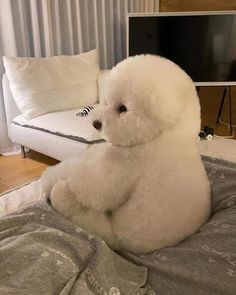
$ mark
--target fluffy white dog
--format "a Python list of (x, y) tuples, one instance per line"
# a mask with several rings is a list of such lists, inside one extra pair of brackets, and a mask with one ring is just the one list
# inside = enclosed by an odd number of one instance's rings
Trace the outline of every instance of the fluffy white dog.
[(111, 247), (141, 253), (173, 245), (197, 231), (208, 219), (210, 212), (210, 186), (196, 146), (196, 141), (200, 127), (200, 109), (198, 97), (193, 83), (189, 76), (175, 64), (168, 60), (161, 57), (148, 55), (142, 55), (126, 59), (113, 68), (108, 78), (105, 94), (106, 105), (95, 111), (93, 125), (108, 143), (93, 145), (78, 158), (66, 160), (59, 164), (46, 170), (41, 179), (42, 187), (45, 194), (50, 197), (53, 207), (63, 215), (90, 232), (102, 237)]

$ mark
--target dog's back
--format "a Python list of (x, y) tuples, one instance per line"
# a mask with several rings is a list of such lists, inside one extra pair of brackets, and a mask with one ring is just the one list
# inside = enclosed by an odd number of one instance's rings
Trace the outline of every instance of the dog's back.
[(158, 138), (154, 143), (139, 148), (140, 156), (139, 169), (130, 173), (136, 173), (137, 181), (137, 185), (133, 189), (128, 201), (114, 212), (111, 220), (113, 230), (122, 248), (135, 252), (145, 252), (176, 244), (188, 236), (196, 232), (206, 221), (209, 217), (210, 211), (210, 187), (208, 179), (195, 144), (187, 141), (175, 139), (173, 137), (165, 136)]

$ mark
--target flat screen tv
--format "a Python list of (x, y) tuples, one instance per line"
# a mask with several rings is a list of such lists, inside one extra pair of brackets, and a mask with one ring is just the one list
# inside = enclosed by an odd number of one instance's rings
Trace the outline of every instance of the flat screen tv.
[(177, 13), (141, 14), (128, 14), (127, 55), (132, 56), (138, 54), (154, 54), (163, 56), (173, 61), (186, 71), (197, 85), (236, 85), (236, 12), (230, 11), (226, 12), (190, 13)]

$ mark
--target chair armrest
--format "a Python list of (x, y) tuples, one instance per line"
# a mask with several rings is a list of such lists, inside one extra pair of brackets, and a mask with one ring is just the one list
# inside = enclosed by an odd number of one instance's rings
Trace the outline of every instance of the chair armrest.
[(7, 123), (8, 131), (8, 136), (9, 134), (9, 127), (12, 122), (13, 118), (21, 114), (21, 113), (16, 104), (14, 100), (13, 96), (9, 87), (9, 83), (8, 78), (6, 74), (4, 74), (3, 77), (2, 81), (3, 91), (4, 102), (6, 114)]

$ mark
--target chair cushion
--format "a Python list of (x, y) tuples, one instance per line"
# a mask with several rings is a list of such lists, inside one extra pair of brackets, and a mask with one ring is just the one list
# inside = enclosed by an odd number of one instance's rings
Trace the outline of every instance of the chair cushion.
[[(70, 110), (50, 113), (39, 116), (30, 120), (26, 120), (22, 114), (14, 118), (12, 122), (23, 127), (34, 129), (64, 137), (86, 143), (91, 144), (104, 141), (101, 137), (99, 133), (92, 125), (93, 120), (93, 116), (92, 111), (86, 116), (82, 117), (76, 115), (84, 109), (74, 109)], [(95, 109), (100, 106), (94, 103), (93, 108)]]

